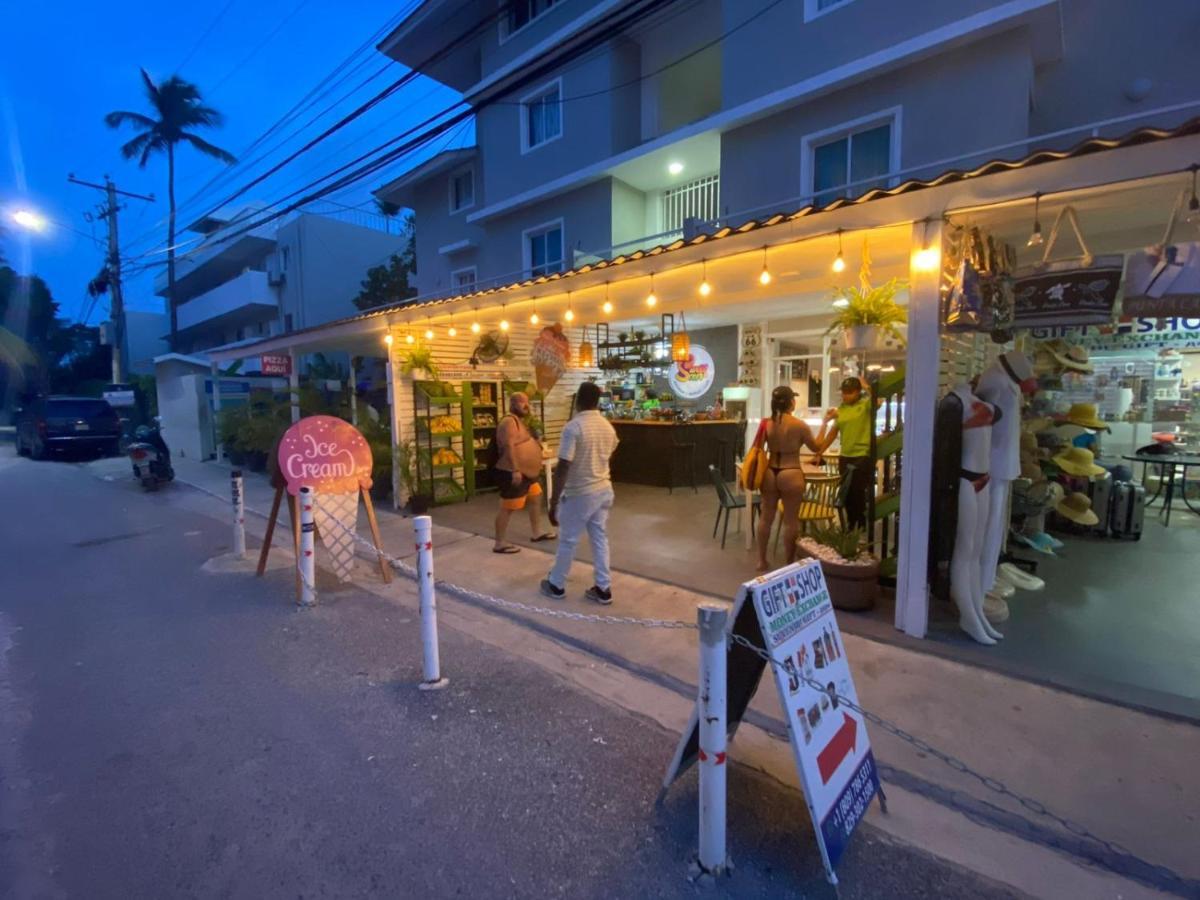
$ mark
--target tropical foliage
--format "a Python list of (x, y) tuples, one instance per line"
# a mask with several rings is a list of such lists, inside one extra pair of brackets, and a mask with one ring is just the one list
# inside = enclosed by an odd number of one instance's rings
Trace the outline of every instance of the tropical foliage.
[(856, 560), (864, 552), (865, 531), (860, 528), (845, 530), (839, 527), (820, 527), (813, 529), (810, 536), (817, 543), (829, 547), (837, 552), (842, 558), (848, 562)]
[(885, 333), (899, 340), (904, 339), (897, 326), (907, 322), (906, 310), (895, 302), (897, 294), (906, 287), (906, 283), (894, 277), (880, 286), (872, 286), (869, 249), (864, 241), (858, 286), (840, 286), (834, 288), (835, 306), (839, 309), (825, 334), (831, 334), (858, 326), (876, 326)]

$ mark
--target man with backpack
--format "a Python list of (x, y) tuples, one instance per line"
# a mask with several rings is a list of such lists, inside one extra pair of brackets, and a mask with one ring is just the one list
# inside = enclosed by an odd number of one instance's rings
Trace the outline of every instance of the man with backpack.
[(519, 552), (520, 548), (508, 542), (505, 535), (513, 510), (528, 509), (530, 518), (532, 538), (534, 542), (553, 540), (557, 536), (550, 532), (543, 532), (540, 517), (542, 490), (538, 480), (542, 464), (542, 445), (523, 421), (531, 412), (530, 402), (526, 394), (517, 391), (509, 397), (509, 411), (496, 425), (496, 482), (499, 486), (500, 502), (495, 524), (494, 554), (511, 554)]

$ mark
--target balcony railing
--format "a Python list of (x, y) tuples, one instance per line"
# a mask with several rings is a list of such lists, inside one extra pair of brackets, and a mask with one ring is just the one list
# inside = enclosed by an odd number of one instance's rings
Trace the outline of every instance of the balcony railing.
[(177, 312), (178, 326), (181, 330), (212, 322), (218, 319), (226, 321), (237, 319), (254, 320), (268, 314), (277, 309), (278, 301), (274, 292), (267, 282), (267, 273), (260, 271), (247, 271), (213, 289), (197, 296), (180, 305)]

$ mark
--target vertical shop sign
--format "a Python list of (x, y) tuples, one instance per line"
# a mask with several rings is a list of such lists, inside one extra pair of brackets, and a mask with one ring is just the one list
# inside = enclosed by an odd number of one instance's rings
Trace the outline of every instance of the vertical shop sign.
[[(782, 568), (742, 585), (731, 621), (731, 633), (761, 644), (778, 664), (773, 667), (780, 704), (786, 713), (794, 758), (829, 882), (836, 884), (835, 868), (875, 794), (883, 795), (863, 717), (842, 702), (847, 699), (857, 708), (858, 700), (836, 617), (820, 564), (811, 560)], [(728, 657), (728, 726), (730, 737), (736, 731), (758, 686), (766, 662), (743, 646), (731, 642)], [(667, 771), (663, 789), (691, 766), (699, 753), (696, 710)]]

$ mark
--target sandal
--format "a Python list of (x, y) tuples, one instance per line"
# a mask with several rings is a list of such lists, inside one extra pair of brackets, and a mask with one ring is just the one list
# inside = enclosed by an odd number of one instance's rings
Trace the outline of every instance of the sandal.
[(510, 544), (502, 547), (494, 547), (492, 552), (498, 554), (515, 554), (520, 552), (520, 548)]
[(558, 537), (556, 533), (547, 532), (535, 537), (531, 538), (531, 542), (536, 543), (554, 540)]

